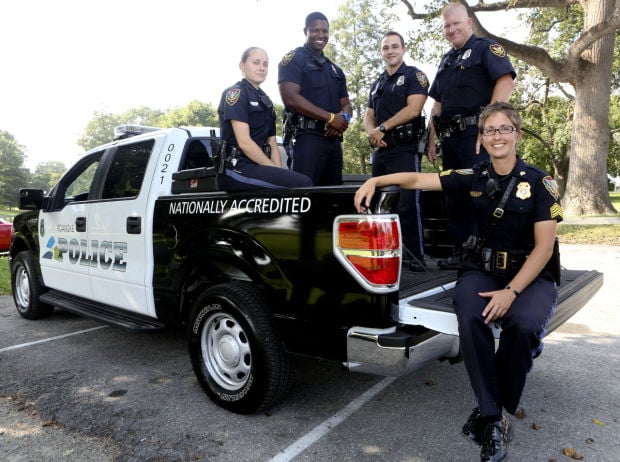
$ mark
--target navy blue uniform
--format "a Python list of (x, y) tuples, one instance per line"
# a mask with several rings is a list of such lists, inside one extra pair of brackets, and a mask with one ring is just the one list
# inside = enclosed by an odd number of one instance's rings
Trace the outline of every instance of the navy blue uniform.
[[(407, 105), (407, 98), (412, 95), (427, 95), (429, 83), (426, 75), (417, 68), (403, 63), (396, 72), (390, 75), (385, 70), (376, 82), (372, 85), (367, 106), (373, 110), (377, 126), (392, 117)], [(372, 176), (377, 176), (399, 172), (420, 171), (420, 158), (418, 153), (419, 131), (422, 126), (420, 118), (416, 118), (412, 127), (416, 130), (413, 136), (402, 141), (396, 134), (398, 130), (392, 130), (386, 133), (384, 140), (388, 143), (388, 147), (374, 150), (372, 156)], [(403, 232), (403, 241), (406, 248), (416, 257), (420, 259), (424, 256), (423, 241), (423, 229), (420, 211), (420, 190), (403, 189), (400, 193), (400, 198), (398, 210)]]
[[(429, 92), (430, 96), (441, 104), (441, 118), (446, 124), (455, 123), (456, 117), (460, 117), (463, 122), (460, 128), (450, 131), (449, 136), (445, 136), (446, 131), (440, 130), (437, 134), (441, 141), (442, 165), (443, 170), (470, 168), (477, 162), (489, 161), (489, 155), (481, 145), (479, 155), (474, 154), (478, 133), (477, 118), (483, 107), (490, 103), (496, 81), (504, 75), (509, 74), (514, 78), (516, 74), (512, 65), (502, 46), (488, 39), (472, 35), (461, 49), (452, 49), (442, 58), (434, 81)], [(447, 201), (452, 220), (452, 229), (458, 242), (464, 242), (473, 231), (468, 224), (471, 210), (466, 203), (457, 199), (456, 202)]]
[(279, 167), (257, 164), (238, 149), (238, 144), (232, 127), (231, 120), (248, 123), (251, 137), (260, 147), (266, 146), (268, 138), (276, 135), (275, 114), (272, 102), (262, 89), (256, 89), (247, 80), (243, 79), (223, 92), (218, 109), (220, 124), (220, 135), (222, 140), (226, 141), (228, 158), (226, 164), (225, 175), (221, 176), (218, 180), (222, 189), (231, 191), (264, 188), (268, 189), (311, 186), (310, 178)]
[[(341, 69), (322, 54), (318, 55), (310, 50), (307, 46), (299, 47), (285, 55), (279, 64), (278, 72), (278, 82), (288, 81), (300, 86), (302, 96), (315, 105), (332, 113), (336, 114), (340, 112), (340, 99), (348, 97), (345, 75)], [(309, 127), (305, 118), (305, 125), (301, 125), (297, 130), (293, 150), (292, 169), (310, 177), (315, 185), (338, 185), (342, 183), (343, 156), (340, 138), (328, 138), (324, 137), (325, 121), (313, 121)]]
[[(482, 417), (501, 415), (502, 407), (512, 414), (516, 411), (525, 383), (526, 375), (533, 365), (533, 360), (542, 350), (542, 338), (557, 301), (557, 289), (551, 274), (545, 269), (517, 297), (504, 317), (497, 322), (502, 329), (497, 353), (491, 327), (483, 322), (482, 312), (489, 301), (477, 293), (503, 289), (518, 271), (527, 255), (534, 247), (534, 223), (541, 221), (563, 219), (557, 187), (553, 179), (541, 170), (518, 159), (517, 164), (509, 175), (498, 177), (491, 165), (484, 164), (473, 169), (443, 171), (440, 178), (443, 189), (447, 195), (464, 194), (472, 197), (480, 238), (488, 235), (484, 247), (491, 249), (489, 266), (474, 258), (465, 264), (454, 289), (453, 304), (458, 321), (461, 351), (471, 384), (478, 401)], [(495, 225), (490, 233), (486, 232), (492, 221), (492, 215), (512, 177), (517, 178), (504, 209), (504, 215)], [(487, 187), (490, 178), (498, 181), (501, 191), (489, 197)]]

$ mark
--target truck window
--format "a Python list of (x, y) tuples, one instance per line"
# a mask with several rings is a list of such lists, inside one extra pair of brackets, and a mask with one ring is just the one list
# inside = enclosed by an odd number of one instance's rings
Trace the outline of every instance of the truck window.
[(137, 196), (140, 192), (148, 163), (154, 144), (154, 140), (148, 140), (142, 142), (119, 146), (105, 179), (102, 197), (104, 199), (132, 198)]
[(190, 142), (185, 155), (181, 170), (192, 169), (204, 167), (213, 167), (213, 162), (210, 150), (210, 140), (196, 139)]

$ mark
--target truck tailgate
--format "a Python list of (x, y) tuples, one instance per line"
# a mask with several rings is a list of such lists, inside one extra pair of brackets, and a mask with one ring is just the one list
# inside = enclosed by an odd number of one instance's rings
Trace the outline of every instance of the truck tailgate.
[[(403, 324), (414, 325), (421, 325), (436, 331), (453, 335), (458, 335), (457, 322), (452, 306), (452, 291), (456, 277), (456, 271), (433, 270), (429, 273), (414, 273), (404, 272), (401, 281), (401, 297), (396, 318)], [(577, 270), (563, 269), (558, 301), (555, 311), (546, 329), (548, 335), (564, 323), (585, 305), (601, 287), (604, 279), (603, 274), (595, 270)]]

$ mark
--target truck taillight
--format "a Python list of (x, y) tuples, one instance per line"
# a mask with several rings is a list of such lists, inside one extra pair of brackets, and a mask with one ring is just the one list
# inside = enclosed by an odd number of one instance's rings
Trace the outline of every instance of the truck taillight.
[(390, 292), (398, 289), (401, 267), (401, 250), (400, 225), (397, 214), (389, 215), (354, 215), (340, 216), (334, 221), (333, 238), (334, 254), (352, 276), (367, 290), (376, 293)]

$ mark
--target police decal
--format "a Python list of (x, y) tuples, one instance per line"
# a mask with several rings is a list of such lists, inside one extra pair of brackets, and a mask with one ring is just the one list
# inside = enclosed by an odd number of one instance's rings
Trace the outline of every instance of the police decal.
[(289, 64), (293, 59), (295, 55), (295, 51), (294, 50), (285, 54), (280, 63), (280, 65), (284, 67), (285, 66)]
[(495, 55), (501, 58), (505, 57), (506, 53), (504, 49), (500, 44), (496, 43), (491, 45), (490, 46), (490, 51)]
[(239, 98), (240, 94), (240, 88), (238, 87), (234, 87), (229, 90), (226, 94), (226, 101), (229, 106), (234, 106), (237, 102)]
[(420, 85), (424, 88), (428, 86), (429, 84), (428, 78), (427, 77), (425, 73), (421, 71), (417, 71), (419, 72), (416, 72), (416, 77)]
[(557, 183), (554, 179), (554, 178), (550, 176), (547, 176), (542, 179), (542, 182), (546, 189), (556, 201), (559, 197), (559, 189)]

